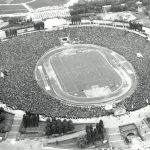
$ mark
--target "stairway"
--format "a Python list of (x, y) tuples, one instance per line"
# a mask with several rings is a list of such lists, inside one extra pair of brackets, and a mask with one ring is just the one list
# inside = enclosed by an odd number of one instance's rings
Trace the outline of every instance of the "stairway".
[(22, 117), (18, 116), (20, 117), (17, 116), (14, 116), (14, 120), (12, 126), (12, 128), (10, 132), (8, 132), (7, 137), (7, 139), (17, 139), (17, 137), (19, 133), (19, 129), (22, 121)]

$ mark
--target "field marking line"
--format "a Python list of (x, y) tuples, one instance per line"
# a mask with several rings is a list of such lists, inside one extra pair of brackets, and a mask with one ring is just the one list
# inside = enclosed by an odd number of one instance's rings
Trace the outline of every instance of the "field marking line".
[(38, 66), (38, 70), (39, 70), (44, 83), (46, 91), (49, 91), (50, 89), (50, 87), (47, 82), (44, 74), (42, 66)]

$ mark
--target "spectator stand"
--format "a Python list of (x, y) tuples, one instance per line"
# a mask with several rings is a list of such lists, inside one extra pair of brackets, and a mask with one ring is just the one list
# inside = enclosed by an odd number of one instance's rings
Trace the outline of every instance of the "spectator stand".
[[(44, 23), (45, 28), (49, 30), (47, 31), (52, 30), (56, 30), (54, 29), (58, 30), (70, 27), (83, 26), (101, 26), (105, 27), (121, 29), (126, 30), (130, 32), (132, 32), (144, 37), (148, 39), (146, 40), (149, 40), (149, 33), (148, 28), (144, 27), (144, 31), (143, 29), (142, 32), (139, 32), (136, 30), (129, 29), (129, 23), (123, 22), (125, 23), (121, 22), (117, 22), (104, 20), (91, 20), (93, 21), (87, 20), (83, 20), (82, 19), (81, 24), (78, 24), (72, 25), (71, 22), (69, 22), (65, 20), (55, 18), (54, 20), (55, 24), (55, 26), (53, 25), (54, 23), (51, 25), (50, 21), (52, 22), (53, 19), (48, 20), (47, 19)], [(3, 36), (2, 40), (3, 40), (7, 37), (12, 37), (17, 35), (20, 34), (26, 34), (26, 32), (33, 32), (34, 30), (29, 27), (30, 28), (25, 28), (17, 29), (17, 33), (16, 35), (16, 31), (15, 34), (10, 34), (10, 36), (6, 36), (6, 33), (5, 36), (3, 31), (2, 31)], [(39, 24), (37, 23), (42, 24), (39, 22), (44, 22), (42, 21), (40, 20), (42, 19), (36, 19), (35, 23), (33, 24)], [(43, 25), (39, 28), (43, 30)], [(9, 29), (8, 32), (9, 33), (11, 33)]]
[[(81, 25), (78, 27), (83, 26), (88, 26), (86, 27), (91, 26), (101, 26), (98, 24), (91, 24), (93, 25), (90, 24), (86, 25), (88, 24), (84, 25)], [(69, 26), (70, 27), (68, 28), (73, 27), (71, 28), (76, 27), (76, 25), (73, 25)], [(114, 28), (112, 25), (111, 28)], [(116, 28), (121, 29), (123, 28), (118, 28), (118, 27)], [(110, 27), (109, 25), (108, 27)], [(130, 29), (129, 31), (131, 31)], [(103, 111), (102, 109), (101, 111)], [(106, 26), (107, 28), (107, 25)], [(56, 30), (56, 32), (57, 32), (57, 31)], [(136, 32), (135, 31), (135, 33), (136, 33)], [(138, 32), (137, 31), (137, 33), (138, 33)], [(81, 109), (82, 109), (82, 108), (81, 107)]]

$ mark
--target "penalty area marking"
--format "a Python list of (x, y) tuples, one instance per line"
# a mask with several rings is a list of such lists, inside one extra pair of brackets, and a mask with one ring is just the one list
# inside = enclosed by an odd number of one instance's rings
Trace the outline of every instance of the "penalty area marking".
[(38, 68), (39, 70), (44, 83), (46, 91), (49, 91), (50, 90), (50, 86), (48, 84), (44, 75), (42, 66), (38, 66)]

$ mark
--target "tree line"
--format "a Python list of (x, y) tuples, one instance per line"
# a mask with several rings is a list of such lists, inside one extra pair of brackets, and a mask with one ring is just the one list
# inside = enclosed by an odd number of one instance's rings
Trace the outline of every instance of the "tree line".
[(23, 115), (23, 124), (25, 128), (30, 127), (38, 127), (39, 125), (39, 115), (37, 114), (33, 114), (29, 112), (25, 112), (27, 113)]
[(76, 15), (90, 13), (98, 13), (102, 12), (102, 5), (100, 3), (96, 3), (92, 2), (93, 3), (85, 2), (87, 3), (79, 4), (74, 4), (71, 8), (70, 14), (71, 16)]
[(74, 15), (71, 17), (71, 21), (72, 25), (79, 24), (81, 24), (81, 17), (78, 15)]
[(97, 122), (95, 129), (94, 127), (93, 129), (93, 126), (91, 124), (86, 126), (86, 134), (85, 136), (78, 139), (77, 144), (79, 148), (85, 148), (90, 144), (95, 144), (95, 142), (101, 140), (99, 141), (103, 141), (104, 139), (104, 135), (105, 131), (103, 122), (101, 119), (98, 124)]
[(52, 118), (52, 119), (51, 121), (48, 117), (47, 122), (47, 124), (45, 129), (46, 129), (45, 135), (48, 136), (55, 134), (65, 134), (70, 131), (73, 131), (74, 129), (74, 125), (72, 121), (71, 120), (67, 121), (65, 118), (62, 122), (60, 119)]
[(142, 24), (130, 21), (129, 24), (129, 28), (132, 30), (137, 30), (142, 32), (143, 30), (143, 25)]
[(39, 30), (46, 28), (45, 27), (44, 22), (41, 21), (41, 22), (34, 23), (34, 29)]
[(110, 12), (118, 12), (127, 11), (128, 8), (127, 5), (122, 5), (124, 6), (120, 5), (111, 5)]
[(4, 113), (3, 115), (4, 110), (1, 106), (0, 109), (0, 123), (2, 123), (5, 119)]
[(21, 23), (23, 20), (23, 18), (19, 17), (10, 17), (8, 21), (10, 25), (15, 25)]
[[(140, 0), (100, 0), (98, 1), (91, 1), (74, 4), (74, 5), (70, 7), (71, 9), (70, 13), (71, 17), (73, 15), (85, 14), (92, 13), (99, 13), (103, 12), (103, 6), (107, 5), (111, 5), (110, 11), (109, 9), (108, 11), (114, 12), (127, 11), (125, 10), (134, 11), (137, 9), (136, 2)], [(148, 0), (142, 0), (143, 5), (150, 4), (150, 1)], [(122, 5), (123, 4), (125, 5)]]
[(17, 36), (18, 32), (17, 34), (17, 29), (7, 29), (9, 30), (5, 30), (5, 34), (7, 38), (9, 37), (13, 37)]

